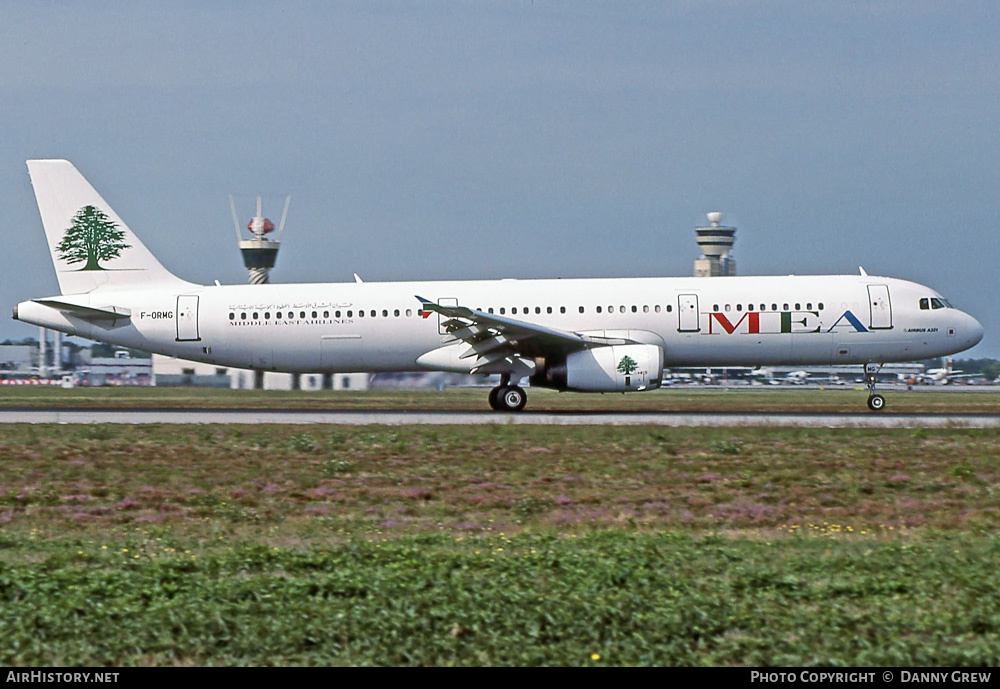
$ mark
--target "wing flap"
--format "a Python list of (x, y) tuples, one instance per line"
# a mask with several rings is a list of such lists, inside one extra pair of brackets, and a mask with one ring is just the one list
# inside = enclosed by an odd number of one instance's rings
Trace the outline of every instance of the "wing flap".
[(463, 351), (459, 358), (464, 359), (474, 356), (482, 356), (496, 349), (510, 344), (510, 341), (502, 335), (496, 335), (494, 337), (472, 343), (467, 349)]
[(441, 305), (416, 295), (424, 310), (438, 313), (447, 318), (441, 325), (455, 340), (470, 341), (466, 338), (459, 336), (460, 329), (475, 326), (508, 336), (511, 341), (528, 339), (528, 337), (543, 338), (551, 345), (570, 350), (587, 348), (592, 339), (572, 332), (555, 329), (537, 324), (475, 310), (467, 307)]
[[(425, 315), (433, 311), (441, 316), (440, 328), (446, 333), (442, 341), (446, 347), (463, 343), (467, 345), (448, 366), (475, 358), (470, 364), (470, 373), (508, 375), (512, 378), (529, 375), (535, 371), (535, 358), (554, 356), (605, 344), (602, 338), (552, 328), (539, 324), (489, 313), (457, 305), (446, 305), (433, 302), (417, 295)], [(430, 352), (422, 358), (428, 364), (437, 360), (438, 356)]]

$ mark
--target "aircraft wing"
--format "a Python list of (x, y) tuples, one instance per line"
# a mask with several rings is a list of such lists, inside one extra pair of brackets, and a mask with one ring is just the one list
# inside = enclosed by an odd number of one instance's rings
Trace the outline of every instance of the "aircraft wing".
[(469, 346), (459, 354), (459, 359), (470, 359), (470, 372), (486, 374), (519, 371), (522, 367), (517, 360), (529, 360), (534, 358), (623, 342), (550, 328), (525, 321), (489, 313), (461, 306), (443, 305), (415, 296), (421, 302), (425, 319), (432, 311), (442, 316), (441, 326), (447, 334), (442, 344), (449, 345), (461, 342)]

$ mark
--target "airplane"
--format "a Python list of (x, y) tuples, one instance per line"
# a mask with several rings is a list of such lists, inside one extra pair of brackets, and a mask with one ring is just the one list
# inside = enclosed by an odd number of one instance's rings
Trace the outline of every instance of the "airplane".
[(784, 382), (794, 385), (804, 385), (808, 380), (810, 375), (808, 371), (802, 370), (788, 372), (784, 378)]
[[(927, 359), (963, 351), (981, 341), (984, 329), (975, 318), (949, 305), (934, 289), (901, 279), (861, 275), (515, 280), (236, 285), (202, 285), (183, 280), (166, 269), (68, 160), (29, 160), (27, 164), (61, 294), (17, 303), (12, 315), (16, 320), (111, 344), (223, 366), (302, 373), (437, 371), (500, 375), (500, 382), (487, 397), (494, 411), (522, 411), (528, 397), (518, 382), (527, 377), (531, 386), (583, 392), (642, 392), (660, 387), (665, 366), (697, 367), (854, 364), (865, 367), (871, 411), (883, 409), (886, 399), (875, 390), (875, 373), (883, 363)], [(947, 306), (922, 309), (931, 300)]]
[(969, 373), (965, 373), (961, 370), (954, 369), (951, 356), (945, 358), (943, 367), (937, 368), (927, 369), (924, 373), (917, 376), (916, 381), (923, 384), (942, 385), (947, 385), (957, 380), (981, 377), (981, 374)]

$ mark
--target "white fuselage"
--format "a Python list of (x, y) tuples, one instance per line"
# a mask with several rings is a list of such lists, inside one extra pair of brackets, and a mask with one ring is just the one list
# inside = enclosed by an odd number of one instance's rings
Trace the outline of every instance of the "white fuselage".
[(85, 320), (33, 301), (18, 305), (19, 320), (110, 343), (224, 366), (296, 372), (414, 371), (424, 369), (468, 370), (469, 363), (416, 360), (442, 346), (441, 315), (423, 314), (418, 296), (447, 306), (459, 305), (556, 330), (637, 341), (662, 346), (665, 366), (730, 366), (858, 364), (909, 361), (954, 354), (979, 342), (983, 328), (974, 318), (955, 308), (920, 308), (921, 298), (941, 296), (932, 289), (900, 279), (861, 276), (823, 276), (517, 280), (209, 286), (101, 291), (74, 296), (74, 303), (99, 308), (112, 304), (129, 309), (130, 318), (117, 322)]

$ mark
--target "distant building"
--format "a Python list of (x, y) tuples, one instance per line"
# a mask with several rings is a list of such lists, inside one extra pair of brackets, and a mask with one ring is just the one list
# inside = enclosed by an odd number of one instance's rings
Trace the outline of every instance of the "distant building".
[[(157, 387), (174, 386), (208, 387), (237, 389), (255, 389), (255, 370), (225, 367), (154, 354), (152, 360)], [(307, 373), (298, 375), (299, 390), (316, 391), (324, 389), (343, 390), (365, 390), (369, 388), (370, 373), (342, 373), (334, 374)], [(278, 390), (295, 390), (295, 374), (275, 372), (263, 372), (263, 389)]]
[(7, 381), (62, 382), (63, 374), (69, 369), (77, 368), (89, 362), (89, 350), (84, 350), (74, 343), (64, 347), (60, 338), (55, 338), (57, 346), (45, 348), (40, 346), (40, 342), (32, 339), (22, 340), (20, 344), (0, 344), (0, 383)]
[(79, 369), (77, 377), (82, 383), (92, 386), (112, 385), (129, 386), (148, 386), (155, 385), (152, 358), (133, 358), (127, 350), (120, 350), (112, 357), (92, 357), (90, 362), (85, 369)]
[(38, 352), (38, 346), (37, 345), (0, 345), (0, 370), (5, 371), (12, 371), (27, 372), (37, 368)]

